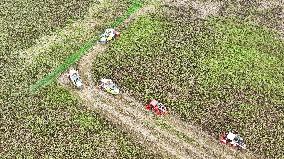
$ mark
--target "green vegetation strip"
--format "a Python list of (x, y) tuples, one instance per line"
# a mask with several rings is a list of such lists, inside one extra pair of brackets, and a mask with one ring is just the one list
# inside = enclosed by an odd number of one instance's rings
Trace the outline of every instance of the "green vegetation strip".
[[(84, 54), (88, 52), (93, 45), (95, 41), (97, 41), (99, 37), (94, 37), (96, 38), (91, 39), (84, 44), (76, 53), (68, 57), (63, 64), (62, 64), (46, 76), (40, 80), (30, 87), (31, 91), (34, 92), (43, 87), (49, 84), (55, 79), (62, 73), (67, 70), (70, 66), (80, 59)], [(140, 0), (135, 0), (131, 6), (128, 9), (124, 15), (114, 21), (111, 25), (112, 28), (114, 28), (118, 26), (126, 19), (132, 14), (142, 7), (142, 2), (138, 1)]]

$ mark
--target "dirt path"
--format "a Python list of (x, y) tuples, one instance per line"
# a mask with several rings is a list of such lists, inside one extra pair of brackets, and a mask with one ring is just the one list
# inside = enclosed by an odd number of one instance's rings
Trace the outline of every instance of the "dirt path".
[[(184, 159), (195, 158), (253, 158), (250, 154), (237, 152), (219, 144), (215, 139), (203, 133), (199, 129), (180, 120), (177, 116), (169, 115), (165, 117), (158, 118), (144, 109), (144, 104), (138, 102), (126, 93), (116, 96), (109, 95), (99, 90), (94, 83), (92, 75), (92, 63), (97, 54), (103, 53), (107, 49), (107, 45), (102, 45), (98, 44), (93, 47), (93, 50), (84, 56), (80, 61), (78, 65), (78, 68), (84, 82), (85, 82), (85, 86), (83, 90), (79, 91), (70, 88), (70, 85), (67, 85), (68, 81), (67, 77), (63, 75), (60, 77), (59, 82), (64, 86), (68, 88), (75, 94), (82, 98), (82, 99), (89, 108), (96, 111), (104, 116), (115, 124), (119, 125), (125, 132), (129, 132), (133, 135), (134, 139), (152, 149), (161, 152), (167, 156), (171, 156), (177, 158), (186, 158)], [(148, 6), (141, 9), (126, 20), (125, 25), (137, 17), (150, 11), (153, 11), (154, 6)]]

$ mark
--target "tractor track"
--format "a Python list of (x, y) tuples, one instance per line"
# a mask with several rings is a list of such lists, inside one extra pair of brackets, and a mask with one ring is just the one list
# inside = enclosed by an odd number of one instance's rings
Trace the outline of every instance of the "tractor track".
[[(199, 129), (182, 121), (179, 117), (173, 115), (169, 115), (165, 117), (161, 117), (165, 124), (169, 125), (171, 129), (181, 133), (195, 142), (186, 141), (185, 139), (177, 136), (174, 131), (170, 131), (163, 128), (158, 124), (156, 117), (145, 111), (144, 104), (137, 102), (134, 98), (130, 97), (127, 93), (123, 93), (117, 96), (110, 95), (99, 90), (94, 81), (92, 75), (92, 63), (97, 54), (103, 53), (107, 49), (107, 45), (96, 44), (91, 51), (82, 57), (78, 64), (78, 68), (85, 85), (83, 89), (79, 91), (71, 88), (65, 73), (59, 78), (59, 82), (65, 87), (70, 90), (72, 94), (79, 96), (88, 107), (90, 109), (95, 110), (113, 123), (117, 125), (125, 131), (131, 133), (136, 141), (146, 145), (152, 149), (154, 147), (157, 151), (162, 152), (167, 156), (171, 156), (177, 158), (186, 158), (184, 159), (195, 158), (253, 158), (251, 154), (237, 152), (219, 144), (217, 140), (204, 133)], [(126, 25), (137, 17), (153, 10), (155, 6), (145, 6), (129, 17), (123, 25)]]

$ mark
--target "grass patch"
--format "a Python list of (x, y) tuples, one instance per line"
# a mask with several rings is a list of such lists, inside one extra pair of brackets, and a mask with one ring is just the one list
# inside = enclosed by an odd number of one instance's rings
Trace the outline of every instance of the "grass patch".
[(66, 0), (50, 1), (47, 2), (42, 0), (36, 1), (31, 1), (15, 0), (14, 2), (6, 1), (0, 4), (1, 11), (1, 34), (4, 36), (1, 36), (1, 48), (6, 48), (10, 51), (27, 48), (31, 46), (35, 43), (35, 40), (44, 35), (49, 34), (57, 29), (62, 27), (71, 20), (80, 19), (86, 13), (88, 8), (94, 1), (90, 0), (85, 0), (78, 2), (70, 0)]

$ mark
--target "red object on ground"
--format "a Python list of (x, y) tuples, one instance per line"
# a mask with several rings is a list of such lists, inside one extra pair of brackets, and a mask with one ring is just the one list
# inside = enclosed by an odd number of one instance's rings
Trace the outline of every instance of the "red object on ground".
[(226, 135), (226, 133), (224, 131), (220, 136), (220, 142), (223, 144), (227, 144)]
[(150, 104), (147, 104), (145, 108), (148, 110), (151, 110), (151, 108)]
[(115, 32), (115, 37), (120, 37), (120, 32), (116, 31)]
[(146, 104), (145, 108), (150, 111), (154, 112), (156, 115), (165, 115), (167, 112), (166, 108), (163, 104), (158, 102), (158, 101), (154, 99), (152, 100), (147, 104)]

